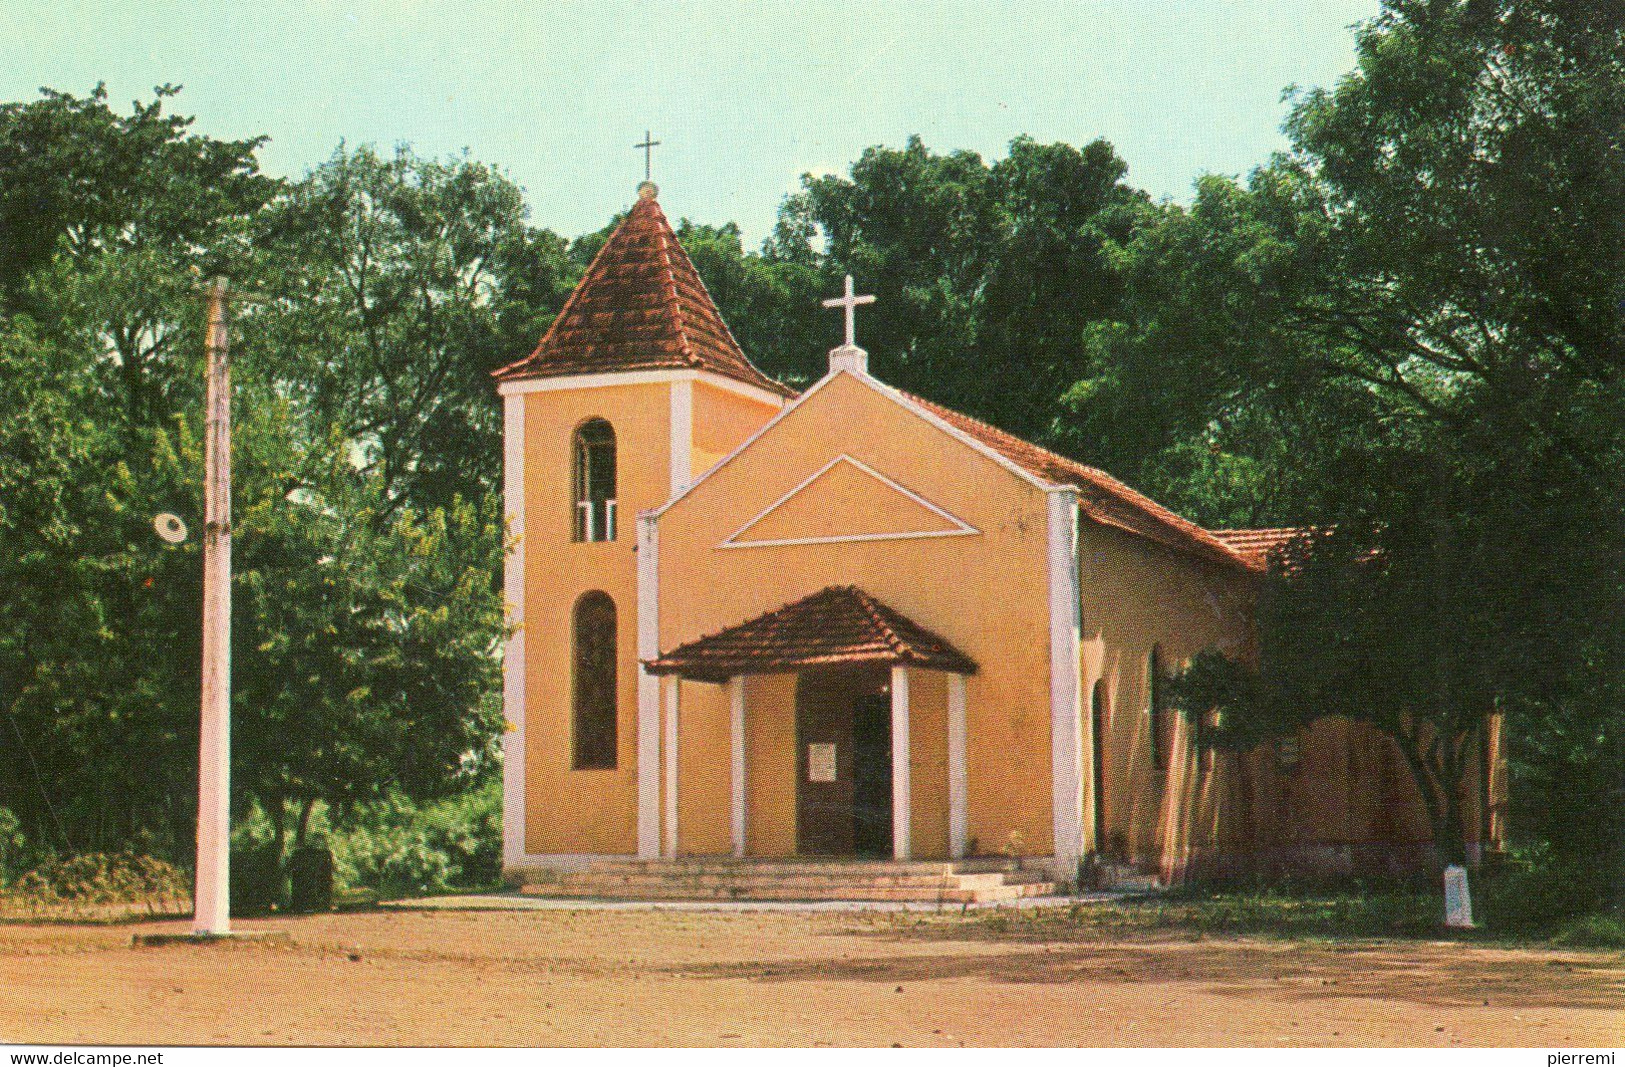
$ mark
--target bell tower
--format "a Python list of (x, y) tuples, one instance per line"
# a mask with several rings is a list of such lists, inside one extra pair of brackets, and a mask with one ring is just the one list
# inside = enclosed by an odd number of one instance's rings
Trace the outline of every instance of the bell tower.
[(654, 605), (638, 605), (636, 516), (665, 503), (777, 413), (794, 392), (763, 374), (741, 351), (659, 206), (657, 188), (648, 180), (638, 186), (636, 201), (597, 255), (532, 354), (494, 373), (504, 405), (504, 495), (510, 542), (503, 575), (510, 628), (504, 662), (504, 862), (508, 867), (571, 862), (585, 856), (629, 855), (638, 851), (639, 689), (654, 683), (638, 669), (648, 640)]

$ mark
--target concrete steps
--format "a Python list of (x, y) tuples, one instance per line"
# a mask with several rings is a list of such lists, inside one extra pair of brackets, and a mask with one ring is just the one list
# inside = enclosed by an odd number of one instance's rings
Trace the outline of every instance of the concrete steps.
[(925, 862), (796, 860), (728, 860), (710, 858), (672, 861), (605, 860), (571, 870), (527, 869), (511, 873), (523, 894), (570, 899), (825, 901), (833, 900), (980, 903), (1054, 894), (1056, 886), (1037, 871), (1006, 870), (1004, 861)]

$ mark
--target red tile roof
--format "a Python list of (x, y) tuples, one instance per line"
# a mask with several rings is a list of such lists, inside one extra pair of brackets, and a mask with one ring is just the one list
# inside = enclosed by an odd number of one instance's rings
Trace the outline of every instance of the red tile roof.
[(1104, 472), (1036, 446), (979, 420), (905, 392), (905, 398), (1042, 480), (1079, 489), (1080, 510), (1091, 519), (1216, 562), (1257, 571), (1266, 569), (1262, 560), (1237, 550), (1214, 533), (1180, 516)]
[(700, 368), (786, 396), (795, 396), (795, 391), (767, 377), (742, 353), (654, 197), (641, 197), (609, 238), (532, 354), (493, 373), (499, 381), (632, 370)]
[(1233, 551), (1255, 560), (1260, 567), (1267, 566), (1271, 554), (1291, 543), (1299, 537), (1311, 531), (1300, 527), (1272, 528), (1221, 530), (1211, 531), (1213, 535), (1229, 546)]
[(705, 681), (720, 681), (736, 675), (783, 672), (813, 667), (863, 663), (887, 663), (974, 674), (977, 664), (945, 640), (853, 586), (830, 586), (803, 599), (737, 625), (680, 646), (645, 664), (651, 674), (674, 674)]

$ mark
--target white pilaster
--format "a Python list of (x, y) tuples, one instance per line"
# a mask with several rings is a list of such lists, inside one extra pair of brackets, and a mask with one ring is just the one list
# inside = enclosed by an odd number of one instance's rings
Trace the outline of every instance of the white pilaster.
[(735, 676), (729, 682), (731, 737), (731, 803), (733, 856), (743, 858), (746, 853), (746, 773), (745, 750), (745, 676)]
[(686, 490), (693, 480), (693, 382), (687, 379), (673, 382), (670, 387), (670, 493), (674, 497)]
[(503, 738), (503, 851), (505, 865), (520, 866), (525, 859), (526, 783), (525, 752), (526, 744), (524, 594), (525, 541), (524, 536), (524, 393), (504, 396), (504, 508), (509, 546), (504, 557), (503, 592), (510, 632), (506, 640), (503, 663), (503, 708), (507, 725)]
[(1080, 674), (1081, 635), (1079, 574), (1077, 564), (1078, 492), (1070, 487), (1049, 490), (1047, 500), (1048, 530), (1048, 583), (1050, 618), (1050, 666), (1051, 686), (1053, 851), (1057, 876), (1070, 880), (1082, 853), (1082, 736)]
[(666, 705), (664, 754), (665, 774), (665, 806), (663, 858), (676, 859), (678, 842), (678, 787), (680, 703), (681, 682), (679, 676), (671, 675), (666, 678)]
[(964, 674), (949, 674), (947, 681), (948, 774), (949, 794), (949, 845), (951, 859), (964, 858), (967, 846), (968, 808), (968, 784), (966, 750), (967, 679)]
[(654, 518), (641, 516), (638, 521), (637, 582), (638, 682), (637, 751), (637, 854), (640, 859), (653, 859), (660, 855), (660, 679), (646, 671), (641, 663), (658, 657), (658, 530)]
[(894, 859), (907, 860), (911, 858), (910, 702), (910, 675), (907, 667), (899, 665), (891, 668), (892, 793)]

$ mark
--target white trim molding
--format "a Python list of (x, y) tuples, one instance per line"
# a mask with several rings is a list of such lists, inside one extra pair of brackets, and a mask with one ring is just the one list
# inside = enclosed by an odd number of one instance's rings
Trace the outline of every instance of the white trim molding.
[(1035, 475), (984, 443), (965, 433), (918, 404), (896, 388), (863, 374), (860, 379), (898, 404), (1000, 466), (1035, 488), (1050, 490), (1057, 487)]
[(966, 855), (968, 838), (967, 708), (967, 675), (952, 672), (947, 679), (947, 701), (949, 820), (948, 830), (950, 858), (961, 859)]
[(731, 768), (731, 810), (732, 846), (734, 858), (743, 858), (746, 854), (746, 756), (745, 751), (746, 677), (741, 675), (730, 679), (728, 685), (730, 708)]
[(911, 859), (911, 760), (910, 737), (910, 671), (906, 666), (896, 665), (891, 668), (892, 794), (894, 860), (905, 861)]
[(1070, 882), (1082, 853), (1083, 814), (1081, 689), (1080, 684), (1080, 582), (1077, 553), (1079, 504), (1077, 491), (1069, 486), (1052, 489), (1046, 496), (1048, 536), (1048, 594), (1050, 617), (1050, 665), (1051, 693), (1053, 853), (1057, 874)]
[(692, 482), (682, 493), (675, 495), (662, 505), (647, 513), (656, 519), (687, 496), (748, 448), (797, 408), (821, 390), (833, 379), (834, 375), (827, 375), (799, 396), (783, 405), (777, 413), (730, 452)]
[(637, 570), (637, 640), (638, 664), (637, 765), (637, 856), (642, 859), (658, 858), (660, 851), (660, 680), (645, 669), (644, 663), (659, 656), (658, 530), (652, 517), (641, 515), (638, 521)]
[(499, 395), (506, 396), (534, 392), (610, 387), (617, 386), (700, 381), (715, 387), (780, 407), (785, 405), (789, 398), (773, 391), (748, 384), (711, 371), (691, 369), (653, 369), (529, 378), (502, 382), (498, 386)]
[[(924, 497), (908, 489), (846, 453), (841, 453), (752, 518), (722, 541), (718, 548), (737, 548), (836, 543), (977, 535), (980, 531)], [(759, 540), (740, 540), (745, 534), (791, 500), (842, 464), (848, 465), (944, 520), (950, 525), (951, 529)]]
[(1046, 491), (1057, 487), (1033, 474), (985, 444), (966, 434), (912, 401), (900, 391), (879, 381), (868, 374), (840, 368), (827, 374), (802, 394), (785, 404), (778, 413), (726, 456), (701, 475), (681, 494), (675, 496), (652, 513), (657, 516), (674, 506), (752, 445), (781, 421), (840, 376), (845, 375), (873, 390), (929, 423), (1030, 485)]
[(504, 398), (504, 457), (503, 492), (506, 535), (510, 542), (504, 557), (503, 592), (509, 630), (503, 656), (503, 707), (506, 726), (503, 738), (503, 852), (506, 865), (519, 865), (525, 861), (526, 817), (526, 726), (524, 601), (525, 597), (525, 549), (524, 468), (525, 409), (523, 395), (509, 395)]
[(693, 381), (688, 379), (673, 381), (670, 388), (670, 495), (675, 496), (683, 492), (693, 480), (693, 448), (694, 428), (693, 405)]

